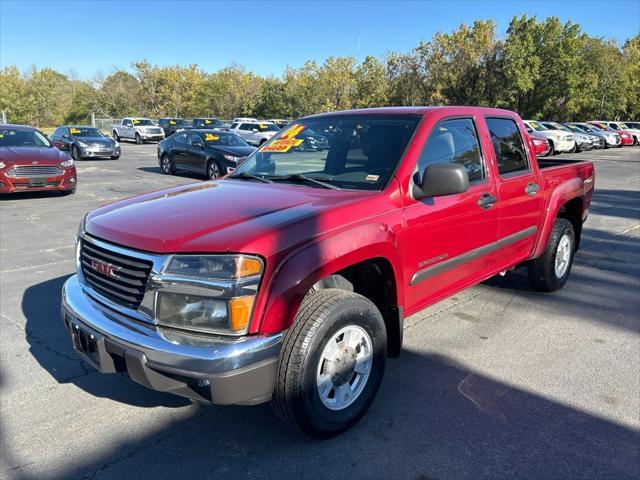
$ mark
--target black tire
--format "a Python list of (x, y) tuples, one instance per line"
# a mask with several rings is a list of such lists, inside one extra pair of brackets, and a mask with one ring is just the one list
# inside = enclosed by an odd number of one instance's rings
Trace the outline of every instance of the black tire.
[(555, 154), (555, 150), (554, 143), (551, 141), (549, 141), (550, 148), (548, 153), (547, 156), (553, 156)]
[(163, 173), (167, 175), (171, 175), (175, 172), (175, 168), (173, 163), (169, 156), (167, 154), (163, 154), (161, 157), (160, 162), (160, 167)]
[(110, 159), (113, 160), (118, 160), (120, 157), (120, 155), (115, 155), (117, 156), (111, 156)]
[(139, 145), (143, 143), (143, 142), (140, 135), (137, 132), (135, 135), (135, 143)]
[(576, 141), (574, 141), (574, 144), (572, 148), (569, 152), (570, 153), (578, 153), (580, 151), (578, 145)]
[(113, 130), (112, 135), (113, 139), (118, 142), (120, 142), (120, 138), (116, 130)]
[(79, 161), (82, 159), (79, 148), (75, 145), (73, 145), (71, 149), (71, 156), (75, 161)]
[(72, 188), (74, 189), (64, 190), (60, 192), (61, 196), (65, 196), (73, 194), (76, 192), (76, 188)]
[[(312, 292), (306, 296), (299, 310), (293, 325), (286, 333), (280, 356), (276, 385), (272, 403), (276, 415), (287, 425), (316, 438), (330, 438), (346, 430), (358, 422), (371, 406), (379, 387), (385, 370), (387, 341), (384, 321), (379, 311), (373, 303), (363, 296), (339, 289), (330, 288)], [(371, 342), (370, 350), (371, 356), (370, 371), (359, 393), (342, 409), (329, 409), (320, 397), (317, 381), (318, 371), (326, 365), (322, 359), (323, 351), (329, 341), (334, 341), (335, 337), (342, 329), (356, 327), (366, 332)], [(356, 374), (352, 373), (353, 379), (345, 382), (355, 381)], [(348, 352), (340, 348), (339, 352)]]
[(297, 148), (299, 152), (305, 152), (309, 149), (308, 148), (306, 140), (303, 139), (303, 141)]
[(267, 139), (264, 139), (264, 138), (260, 140), (258, 144), (258, 147), (262, 147), (267, 141)]
[(207, 165), (207, 177), (212, 180), (219, 178), (222, 174), (222, 170), (221, 170), (219, 165), (218, 164), (215, 160), (210, 160)]
[[(556, 219), (546, 248), (542, 255), (528, 263), (528, 275), (529, 281), (534, 290), (542, 292), (553, 292), (562, 288), (566, 282), (569, 276), (574, 256), (575, 248), (575, 233), (572, 224), (568, 220), (561, 218)], [(566, 235), (569, 240), (569, 255), (566, 266), (561, 275), (558, 274), (556, 268), (556, 257), (561, 254), (559, 247), (562, 240)]]

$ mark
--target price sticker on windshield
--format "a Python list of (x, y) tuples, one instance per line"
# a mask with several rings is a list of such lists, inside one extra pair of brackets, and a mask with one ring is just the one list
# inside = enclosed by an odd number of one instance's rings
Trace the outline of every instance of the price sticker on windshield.
[(219, 137), (210, 133), (206, 133), (205, 136), (205, 141), (214, 141), (219, 140)]
[(207, 125), (212, 123), (212, 121), (210, 120), (204, 120), (204, 123), (207, 124)]
[(302, 144), (304, 140), (302, 139), (286, 139), (280, 138), (269, 144), (260, 149), (260, 151), (265, 152), (271, 152), (282, 153), (286, 152), (292, 148), (298, 146)]
[(176, 125), (176, 121), (174, 120), (170, 120), (169, 123), (171, 125)]
[(78, 129), (74, 128), (70, 128), (70, 133), (73, 134), (79, 134), (82, 132)]
[(134, 118), (133, 123), (134, 124), (139, 124), (140, 122), (140, 120), (135, 120)]

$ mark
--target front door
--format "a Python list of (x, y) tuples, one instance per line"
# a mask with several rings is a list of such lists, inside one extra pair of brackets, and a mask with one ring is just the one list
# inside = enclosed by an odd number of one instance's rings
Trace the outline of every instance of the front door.
[(200, 135), (194, 132), (189, 132), (189, 144), (187, 156), (188, 169), (199, 172), (206, 172), (206, 156), (204, 150), (204, 143)]
[(471, 118), (444, 119), (436, 124), (424, 145), (413, 180), (416, 185), (421, 184), (421, 176), (427, 166), (434, 163), (458, 163), (466, 167), (470, 182), (469, 191), (459, 194), (415, 200), (410, 199), (405, 209), (406, 232), (405, 281), (408, 286), (406, 300), (407, 313), (412, 313), (428, 303), (470, 283), (487, 268), (489, 255), (497, 240), (498, 217), (496, 208), (497, 194), (495, 183), (487, 168), (478, 137), (478, 131), (475, 120)]

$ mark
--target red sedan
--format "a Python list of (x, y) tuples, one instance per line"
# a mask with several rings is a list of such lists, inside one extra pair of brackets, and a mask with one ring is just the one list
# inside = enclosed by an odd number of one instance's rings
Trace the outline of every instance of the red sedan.
[(68, 155), (54, 147), (44, 134), (32, 127), (15, 125), (0, 125), (0, 193), (11, 193), (27, 191), (41, 191), (50, 190), (59, 191), (63, 194), (73, 194), (76, 189), (77, 177), (74, 162)]
[(547, 156), (550, 151), (550, 145), (548, 140), (544, 138), (531, 136), (532, 141), (534, 145), (534, 152), (536, 157)]

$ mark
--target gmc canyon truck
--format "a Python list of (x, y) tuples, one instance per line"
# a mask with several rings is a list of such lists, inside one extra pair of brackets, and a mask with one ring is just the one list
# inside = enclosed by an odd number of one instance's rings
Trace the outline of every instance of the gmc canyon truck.
[[(68, 279), (62, 291), (62, 316), (76, 352), (102, 373), (126, 372), (132, 380), (155, 390), (177, 394), (201, 402), (248, 405), (271, 401), (276, 415), (287, 424), (317, 438), (331, 437), (354, 425), (370, 407), (382, 380), (387, 357), (397, 357), (402, 349), (403, 319), (442, 299), (497, 274), (523, 265), (534, 290), (553, 293), (567, 281), (594, 190), (594, 166), (587, 161), (537, 160), (524, 123), (513, 111), (467, 107), (405, 107), (346, 111), (306, 117), (292, 123), (254, 153), (226, 178), (171, 188), (122, 200), (90, 212), (81, 222), (77, 244), (77, 274)], [(328, 151), (299, 151), (303, 130), (331, 131)]]
[(113, 139), (119, 142), (125, 139), (134, 140), (136, 144), (141, 144), (147, 141), (159, 141), (165, 138), (164, 130), (150, 119), (146, 118), (128, 117), (122, 119), (120, 124), (115, 124), (111, 126)]

